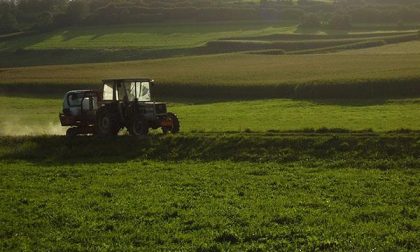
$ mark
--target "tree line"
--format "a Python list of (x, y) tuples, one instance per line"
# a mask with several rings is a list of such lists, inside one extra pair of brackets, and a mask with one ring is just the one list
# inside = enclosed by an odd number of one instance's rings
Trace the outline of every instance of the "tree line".
[(197, 22), (220, 21), (240, 21), (244, 20), (257, 21), (288, 21), (299, 22), (303, 28), (313, 28), (324, 26), (336, 29), (346, 29), (355, 23), (391, 23), (400, 24), (412, 22), (420, 22), (420, 4), (418, 0), (335, 0), (331, 3), (311, 0), (261, 0), (257, 2), (218, 0), (0, 0), (0, 34), (9, 33), (27, 30), (47, 31), (61, 27), (80, 25), (100, 25), (163, 22)]

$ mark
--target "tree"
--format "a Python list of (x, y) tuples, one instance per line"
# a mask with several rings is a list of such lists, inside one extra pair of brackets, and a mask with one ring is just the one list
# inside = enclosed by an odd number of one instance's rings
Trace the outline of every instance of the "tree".
[(349, 15), (343, 14), (336, 14), (329, 20), (328, 24), (330, 28), (337, 29), (349, 29), (352, 27), (351, 22), (351, 18)]
[(0, 18), (0, 33), (10, 33), (14, 32), (19, 31), (18, 24), (18, 23), (15, 16), (11, 13), (10, 12), (6, 12), (2, 14)]
[(69, 3), (65, 14), (67, 19), (70, 24), (78, 24), (82, 22), (89, 14), (89, 7), (87, 1), (83, 0), (74, 0), (70, 2)]
[(47, 11), (42, 13), (38, 16), (35, 24), (33, 27), (33, 29), (40, 31), (48, 31), (52, 29), (53, 27), (53, 14)]
[(319, 28), (321, 25), (321, 21), (319, 17), (317, 15), (313, 14), (306, 14), (308, 15), (304, 15), (301, 22), (299, 26), (301, 28)]

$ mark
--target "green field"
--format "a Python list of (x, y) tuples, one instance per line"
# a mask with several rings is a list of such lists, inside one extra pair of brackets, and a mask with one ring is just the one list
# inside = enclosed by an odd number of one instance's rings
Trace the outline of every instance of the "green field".
[[(100, 27), (68, 28), (40, 34), (24, 34), (0, 39), (0, 251), (77, 251), (81, 250), (140, 251), (158, 250), (221, 251), (415, 251), (420, 249), (419, 237), (420, 227), (419, 205), (420, 187), (420, 45), (415, 31), (395, 30), (369, 26), (343, 33), (332, 31), (301, 31), (293, 24), (249, 23), (210, 23), (206, 24), (152, 24)], [(62, 109), (62, 97), (67, 90), (99, 88), (102, 78), (152, 77), (157, 81), (153, 91), (157, 100), (169, 102), (169, 111), (176, 113), (181, 120), (181, 134), (165, 135), (156, 130), (144, 138), (129, 137), (124, 130), (117, 138), (84, 137), (64, 138), (65, 130), (59, 123), (58, 114)]]
[(410, 41), (412, 42), (407, 42), (389, 45), (385, 45), (381, 47), (354, 50), (339, 52), (339, 54), (367, 54), (371, 55), (380, 54), (411, 54), (415, 53), (420, 52), (420, 41)]
[(30, 36), (29, 38), (25, 36), (14, 39), (4, 41), (0, 41), (0, 50), (5, 51), (16, 50), (17, 48), (30, 49), (50, 49), (57, 48), (64, 49), (83, 48), (87, 49), (114, 48), (141, 48), (145, 49), (160, 48), (178, 48), (198, 46), (205, 44), (208, 41), (218, 39), (229, 36), (248, 36), (263, 35), (277, 33), (293, 33), (296, 29), (296, 25), (253, 23), (248, 23), (212, 23), (196, 25), (190, 24), (170, 24), (140, 25), (101, 27), (73, 28), (55, 31), (50, 33)]
[(4, 69), (0, 71), (0, 83), (13, 83), (20, 84), (29, 83), (62, 84), (97, 84), (102, 79), (125, 76), (152, 76), (160, 83), (177, 84), (217, 85), (229, 84), (236, 85), (272, 85), (293, 83), (349, 81), (361, 79), (379, 79), (420, 78), (420, 53), (412, 54), (384, 55), (380, 54), (374, 55), (315, 55), (272, 56), (260, 55), (245, 55), (241, 54), (198, 57), (187, 57), (159, 60), (153, 60), (100, 64), (91, 64), (56, 66), (50, 66)]
[(169, 24), (163, 23), (139, 25), (76, 27), (72, 27), (45, 33), (22, 33), (0, 38), (0, 68), (30, 66), (112, 62), (125, 61), (219, 54), (223, 53), (250, 52), (260, 54), (309, 54), (363, 48), (378, 47), (382, 45), (418, 40), (418, 34), (416, 30), (410, 29), (394, 29), (375, 27), (354, 28), (345, 33), (331, 30), (299, 30), (297, 23), (243, 22), (214, 22), (212, 23), (189, 24), (177, 23)]
[[(402, 129), (420, 130), (420, 120), (419, 99), (393, 100), (351, 100), (347, 101), (333, 100), (322, 100), (314, 101), (280, 99), (276, 100), (239, 101), (231, 102), (214, 102), (202, 104), (170, 103), (169, 110), (176, 113), (180, 118), (182, 125), (182, 132), (204, 132), (253, 131), (257, 132), (276, 131), (286, 131), (327, 128), (338, 128), (352, 130), (365, 130), (369, 129), (380, 132)], [(0, 123), (0, 135), (51, 134), (65, 134), (65, 129), (59, 125), (58, 114), (61, 110), (61, 100), (54, 99), (19, 98), (0, 97), (0, 117), (4, 119)]]
[(203, 99), (232, 98), (372, 98), (380, 98), (416, 96), (420, 94), (419, 82), (420, 78), (420, 54), (416, 53), (406, 54), (352, 54), (348, 55), (330, 54), (302, 55), (281, 55), (222, 54), (216, 56), (184, 57), (168, 59), (135, 61), (114, 63), (9, 68), (0, 69), (0, 90), (16, 89), (20, 92), (32, 92), (40, 95), (45, 89), (60, 95), (69, 89), (88, 87), (98, 87), (101, 79), (141, 76), (154, 78), (159, 86), (158, 90), (164, 97), (197, 98)]
[[(212, 23), (188, 24), (181, 23), (133, 25), (111, 26), (73, 27), (40, 34), (32, 34), (16, 36), (15, 38), (4, 39), (0, 40), (0, 51), (13, 51), (17, 49), (31, 49), (35, 50), (58, 49), (103, 49), (140, 48), (144, 49), (183, 48), (195, 47), (203, 45), (210, 41), (232, 37), (240, 38), (243, 37), (256, 37), (277, 34), (294, 34), (333, 35), (339, 32), (325, 31), (299, 31), (296, 23), (244, 22), (234, 22), (230, 23), (226, 22), (221, 23), (214, 22)], [(403, 32), (415, 32), (416, 30), (393, 30), (376, 28), (376, 31), (355, 28), (349, 34), (358, 36), (382, 38), (386, 35), (391, 35)]]
[[(418, 146), (418, 135), (390, 136), (259, 137), (239, 135), (206, 137), (185, 136), (154, 139), (144, 142), (126, 138), (104, 141), (84, 139), (66, 143), (65, 138), (1, 138), (0, 164), (1, 202), (0, 229), (1, 245), (4, 250), (138, 250), (195, 250), (199, 251), (248, 250), (415, 250), (420, 246), (418, 238), (419, 222), (418, 210), (419, 197)], [(185, 157), (195, 157), (195, 161), (190, 160)], [(253, 161), (231, 161), (237, 159)], [(266, 160), (263, 164), (257, 160)], [(162, 161), (166, 159), (178, 161)]]
[(225, 162), (197, 163), (193, 162), (171, 163), (143, 161), (107, 164), (102, 163), (75, 166), (67, 165), (45, 166), (19, 162), (0, 166), (2, 187), (6, 190), (2, 195), (1, 236), (3, 250), (10, 250), (127, 250), (146, 249), (217, 251), (221, 249), (302, 250), (353, 250), (377, 249), (382, 250), (410, 250), (418, 248), (418, 198), (412, 193), (417, 189), (419, 174), (417, 170), (395, 170), (386, 172), (377, 170), (360, 170), (352, 167), (340, 168), (307, 167), (302, 165), (268, 163), (259, 165), (257, 171), (254, 164)]
[(0, 83), (14, 83), (19, 84), (30, 83), (63, 84), (97, 84), (102, 79), (125, 76), (152, 76), (160, 83), (215, 85), (231, 84), (236, 85), (253, 85), (298, 83), (307, 82), (348, 81), (360, 79), (397, 78), (419, 78), (420, 60), (419, 54), (387, 55), (296, 55), (270, 56), (233, 54), (235, 55), (223, 55), (199, 57), (188, 57), (159, 60), (153, 60), (100, 64), (91, 64), (35, 67), (4, 69), (0, 71)]

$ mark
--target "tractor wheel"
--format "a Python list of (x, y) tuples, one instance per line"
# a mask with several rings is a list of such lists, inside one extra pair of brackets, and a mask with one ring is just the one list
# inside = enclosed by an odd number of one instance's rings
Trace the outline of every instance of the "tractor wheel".
[(97, 128), (96, 133), (101, 136), (113, 136), (117, 135), (119, 131), (118, 120), (116, 115), (112, 113), (103, 112), (99, 112), (97, 116)]
[(67, 137), (71, 138), (76, 136), (80, 133), (79, 132), (78, 128), (72, 127), (74, 128), (71, 128), (67, 129), (66, 133), (66, 137)]
[(164, 134), (171, 132), (173, 134), (175, 134), (179, 132), (180, 130), (180, 123), (178, 118), (175, 113), (168, 112), (167, 114), (169, 118), (172, 122), (172, 127), (162, 127), (162, 130)]
[(141, 117), (135, 117), (130, 124), (130, 127), (128, 127), (128, 132), (129, 130), (130, 135), (135, 136), (145, 136), (148, 134), (149, 128), (147, 121), (143, 118)]

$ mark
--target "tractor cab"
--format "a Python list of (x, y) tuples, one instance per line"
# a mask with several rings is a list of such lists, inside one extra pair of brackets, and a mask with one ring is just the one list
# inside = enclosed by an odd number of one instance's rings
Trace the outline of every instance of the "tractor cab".
[(147, 79), (124, 79), (120, 80), (103, 80), (103, 101), (112, 101), (135, 102), (133, 101), (140, 102), (151, 102), (151, 87), (153, 84), (153, 80)]

